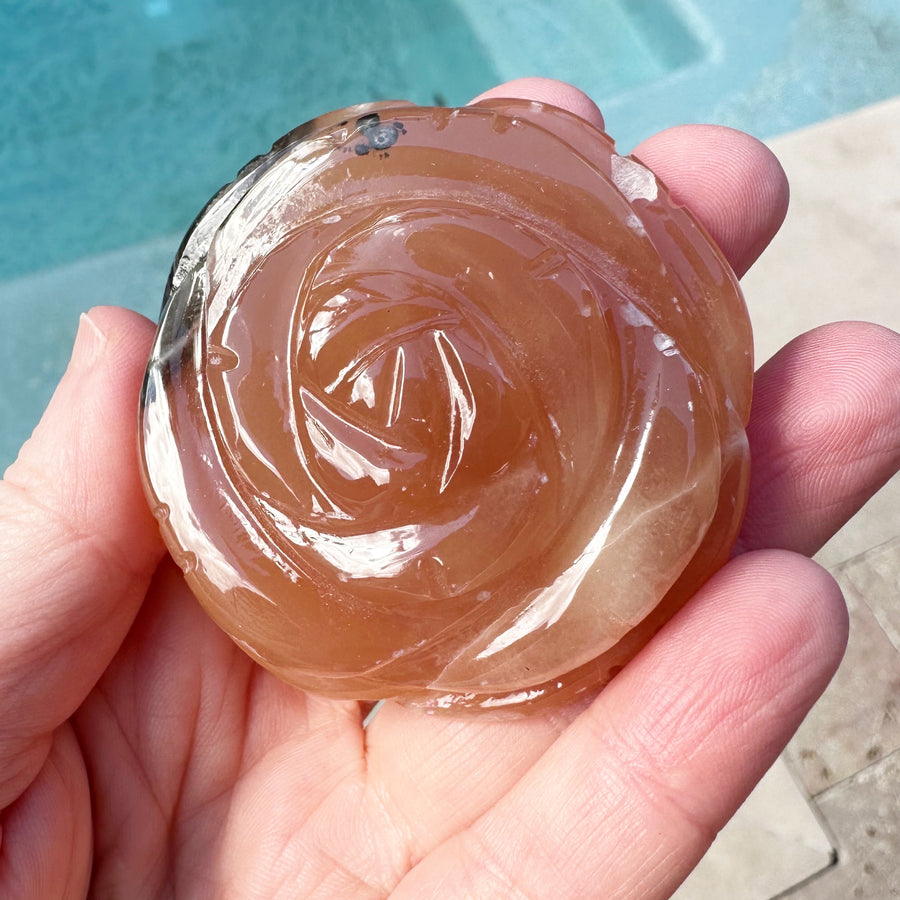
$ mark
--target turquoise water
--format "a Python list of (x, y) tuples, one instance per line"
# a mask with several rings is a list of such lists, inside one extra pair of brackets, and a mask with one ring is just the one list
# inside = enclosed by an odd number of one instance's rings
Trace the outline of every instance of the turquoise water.
[[(0, 279), (185, 228), (205, 199), (246, 161), (300, 121), (318, 113), (370, 97), (407, 96), (432, 104), (441, 90), (450, 102), (460, 102), (496, 77), (490, 60), (452, 4), (394, 0), (355, 0), (350, 18), (342, 12), (351, 6), (330, 0), (296, 3), (279, 0), (148, 0), (116, 3), (26, 0), (0, 5), (0, 31), (11, 92), (4, 90), (2, 121), (12, 123), (0, 159), (3, 174)], [(460, 70), (454, 48), (462, 48), (468, 64)]]
[(684, 121), (716, 121), (767, 137), (900, 92), (900, 4), (895, 0), (575, 0), (560, 4), (542, 0), (51, 0), (0, 0), (0, 301), (8, 316), (0, 342), (0, 464), (8, 461), (34, 424), (66, 360), (79, 311), (96, 302), (118, 302), (154, 315), (178, 237), (210, 194), (245, 162), (298, 122), (329, 109), (370, 99), (405, 98), (422, 103), (459, 104), (497, 82), (531, 73), (571, 80), (598, 99), (611, 132), (625, 149), (658, 128)]
[(663, 2), (650, 19), (616, 0), (582, 0), (567, 5), (565, 18), (550, 12), (547, 3), (429, 2), (425, 0), (356, 0), (352, 4), (324, 0), (290, 3), (279, 0), (146, 0), (128, 3), (24, 2), (0, 4), (0, 29), (4, 53), (2, 121), (10, 124), (0, 156), (3, 189), (0, 198), (0, 280), (184, 228), (207, 197), (245, 161), (297, 123), (327, 110), (369, 99), (406, 98), (425, 104), (461, 104), (512, 72), (556, 71), (558, 77), (577, 79), (589, 73), (594, 91), (608, 95), (649, 82), (700, 56), (693, 35)]

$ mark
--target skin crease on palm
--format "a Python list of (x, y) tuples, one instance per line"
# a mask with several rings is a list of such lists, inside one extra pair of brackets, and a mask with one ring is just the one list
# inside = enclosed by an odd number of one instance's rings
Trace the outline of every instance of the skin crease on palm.
[[(306, 696), (259, 669), (204, 616), (164, 552), (138, 480), (135, 417), (138, 390), (154, 329), (151, 322), (123, 308), (97, 308), (82, 320), (71, 364), (36, 432), (6, 474), (0, 493), (0, 896), (12, 898), (392, 898), (668, 898), (785, 744), (840, 662), (848, 625), (842, 598), (832, 579), (808, 558), (900, 466), (900, 337), (874, 325), (847, 322), (821, 328), (794, 340), (758, 372), (749, 432), (754, 462), (749, 508), (736, 555), (599, 696), (574, 708), (509, 721), (431, 716), (387, 703), (363, 732), (361, 705)], [(773, 237), (785, 213), (788, 189), (780, 166), (761, 143), (729, 129), (689, 125), (654, 136), (635, 151), (701, 219), (741, 275)], [(576, 89), (555, 82), (527, 78), (489, 93), (546, 100), (602, 124), (597, 107)]]

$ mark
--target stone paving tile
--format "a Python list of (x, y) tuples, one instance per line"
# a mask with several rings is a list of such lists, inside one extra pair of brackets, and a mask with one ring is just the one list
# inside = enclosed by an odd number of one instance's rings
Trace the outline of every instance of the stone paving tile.
[(779, 758), (738, 812), (720, 833), (705, 857), (671, 900), (765, 900), (827, 869), (834, 861), (833, 841), (826, 833), (784, 761)]
[[(884, 102), (775, 139), (770, 144), (786, 170), (791, 187), (790, 208), (783, 228), (742, 281), (753, 321), (758, 361), (762, 362), (793, 336), (825, 322), (856, 319), (878, 322), (900, 332), (900, 306), (897, 302), (896, 274), (900, 242), (900, 178), (896, 177), (900, 150), (900, 96)], [(890, 531), (881, 540), (893, 536)]]
[(876, 549), (837, 568), (834, 573), (843, 588), (850, 612), (850, 637), (846, 655), (833, 681), (801, 726), (788, 748), (787, 755), (808, 793), (813, 797), (900, 748), (900, 653), (882, 627), (865, 598), (870, 590), (888, 594), (890, 584), (900, 570), (900, 549), (896, 571), (892, 572), (886, 564), (888, 556), (882, 551), (877, 569), (868, 559)]
[(815, 559), (823, 566), (831, 571), (850, 560), (892, 540), (900, 529), (897, 511), (900, 507), (900, 473), (891, 478), (835, 536), (816, 554)]
[(793, 900), (887, 900), (900, 897), (900, 752), (896, 752), (822, 793), (817, 799), (818, 808), (837, 842), (838, 862), (833, 868), (781, 896)]
[(867, 552), (855, 559), (849, 561), (841, 567), (841, 575), (865, 601), (897, 650), (900, 654), (900, 538), (896, 538)]

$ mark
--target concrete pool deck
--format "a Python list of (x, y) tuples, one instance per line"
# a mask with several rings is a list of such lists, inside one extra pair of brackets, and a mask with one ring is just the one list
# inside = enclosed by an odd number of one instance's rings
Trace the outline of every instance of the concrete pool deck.
[[(887, 484), (816, 556), (839, 580), (850, 608), (851, 634), (847, 654), (836, 677), (784, 753), (676, 895), (677, 900), (774, 900), (850, 900), (900, 897), (900, 475)], [(792, 190), (791, 208), (783, 230), (743, 283), (755, 330), (759, 363), (797, 334), (829, 321), (852, 319), (871, 320), (900, 332), (900, 101), (898, 97), (769, 141), (787, 171)]]

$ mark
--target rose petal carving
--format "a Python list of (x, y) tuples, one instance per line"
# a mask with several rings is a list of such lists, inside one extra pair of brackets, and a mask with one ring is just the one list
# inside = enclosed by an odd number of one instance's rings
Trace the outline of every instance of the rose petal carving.
[(287, 134), (212, 200), (190, 230), (175, 261), (142, 396), (141, 445), (146, 487), (168, 545), (196, 596), (219, 625), (260, 664), (302, 688), (338, 697), (400, 700), (434, 708), (528, 709), (570, 698), (606, 682), (728, 556), (743, 512), (749, 466), (745, 434), (752, 379), (752, 339), (736, 278), (703, 230), (638, 160), (618, 155), (610, 138), (575, 116), (546, 105), (509, 100), (452, 110), (386, 103), (341, 110)]

